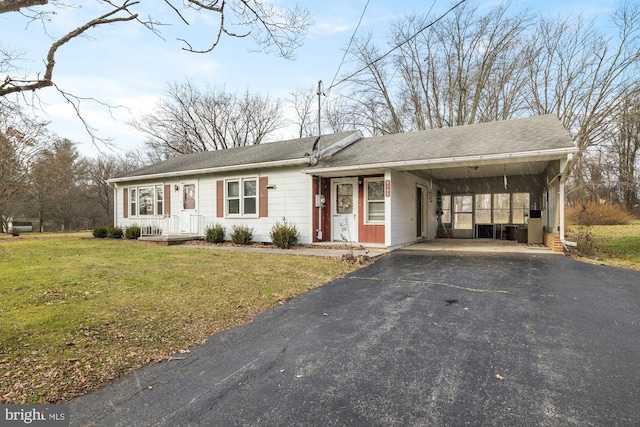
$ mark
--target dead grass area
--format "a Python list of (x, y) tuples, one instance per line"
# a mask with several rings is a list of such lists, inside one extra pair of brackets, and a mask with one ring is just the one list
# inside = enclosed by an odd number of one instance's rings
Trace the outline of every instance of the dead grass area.
[(263, 311), (355, 269), (355, 265), (329, 259), (283, 255), (211, 250), (194, 251), (178, 246), (143, 245), (124, 240), (92, 239), (89, 233), (42, 235), (38, 233), (24, 233), (19, 237), (0, 237), (0, 324), (0, 404), (38, 403), (62, 403), (101, 386), (141, 366), (169, 359), (177, 353), (186, 351), (216, 333), (251, 321), (253, 317)]

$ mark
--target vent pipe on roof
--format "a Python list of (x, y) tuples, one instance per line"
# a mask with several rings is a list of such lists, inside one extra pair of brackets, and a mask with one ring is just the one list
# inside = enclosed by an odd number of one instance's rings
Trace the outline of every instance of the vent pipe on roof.
[(313, 165), (317, 164), (318, 160), (319, 160), (320, 148), (320, 136), (318, 136), (315, 141), (312, 149), (312, 153), (308, 160), (309, 164), (309, 165), (313, 166)]

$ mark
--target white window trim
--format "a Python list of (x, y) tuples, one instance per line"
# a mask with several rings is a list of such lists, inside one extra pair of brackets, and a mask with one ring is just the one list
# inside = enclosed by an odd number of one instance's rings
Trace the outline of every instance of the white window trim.
[[(129, 217), (143, 218), (164, 217), (164, 203), (166, 195), (164, 189), (164, 183), (157, 183), (153, 184), (148, 184), (128, 187), (128, 204), (130, 211), (133, 203), (136, 209), (129, 213)], [(140, 203), (139, 196), (140, 198), (140, 189), (147, 189), (152, 188), (153, 203), (152, 201), (153, 214), (146, 215), (142, 215), (139, 213)], [(157, 196), (157, 190), (158, 186), (161, 189), (162, 193), (163, 213), (159, 214), (157, 212), (157, 205), (158, 201)], [(132, 194), (135, 190), (135, 200), (132, 200)]]
[[(259, 218), (260, 189), (259, 186), (259, 177), (255, 176), (249, 176), (243, 177), (225, 179), (224, 184), (224, 193), (225, 215), (226, 218)], [(256, 203), (256, 210), (255, 214), (244, 214), (244, 201), (245, 197), (244, 192), (244, 181), (255, 181), (256, 185), (256, 193), (255, 197)], [(233, 214), (229, 213), (229, 207), (228, 184), (230, 182), (238, 182), (239, 186), (239, 193), (238, 197), (239, 201), (239, 214)]]
[(368, 183), (372, 181), (378, 181), (382, 182), (384, 192), (385, 178), (383, 177), (374, 177), (370, 178), (364, 178), (364, 225), (378, 225), (385, 224), (386, 221), (386, 199), (383, 192), (383, 199), (380, 201), (376, 200), (371, 202), (378, 203), (382, 203), (384, 208), (383, 212), (385, 216), (382, 220), (369, 220), (369, 206)]

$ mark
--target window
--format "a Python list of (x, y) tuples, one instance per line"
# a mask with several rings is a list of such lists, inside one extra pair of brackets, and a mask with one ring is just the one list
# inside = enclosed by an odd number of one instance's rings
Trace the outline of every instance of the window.
[(384, 222), (385, 218), (384, 182), (384, 179), (373, 179), (369, 180), (365, 180), (366, 190), (366, 203), (365, 205), (367, 210), (366, 215), (366, 222), (371, 223), (380, 223)]
[(129, 203), (131, 216), (162, 215), (164, 206), (164, 189), (163, 185), (158, 185), (156, 186), (134, 187), (129, 188)]
[(257, 184), (256, 180), (244, 180), (243, 183), (243, 214), (248, 215), (255, 215), (257, 212)]
[(353, 213), (353, 204), (354, 193), (353, 184), (347, 183), (341, 183), (336, 185), (336, 213), (341, 215)]
[(196, 184), (183, 184), (183, 210), (194, 210), (196, 207)]
[(226, 198), (227, 214), (230, 215), (250, 216), (257, 215), (258, 200), (257, 195), (257, 178), (243, 178), (245, 179), (231, 180), (227, 181), (226, 192)]
[(130, 204), (130, 209), (129, 211), (131, 216), (137, 216), (137, 193), (136, 188), (131, 188), (129, 192)]
[(156, 211), (155, 211), (157, 215), (162, 215), (163, 213), (164, 201), (164, 194), (163, 187), (161, 186), (156, 186)]
[(515, 224), (524, 224), (528, 218), (530, 205), (530, 193), (513, 193), (513, 218), (512, 222)]
[(492, 224), (491, 207), (491, 194), (479, 194), (475, 196), (475, 224)]
[(494, 195), (493, 212), (493, 222), (497, 224), (508, 224), (510, 221), (510, 193), (499, 193)]
[(138, 189), (138, 209), (139, 207), (138, 215), (153, 215), (154, 200), (153, 202), (154, 191), (153, 187), (143, 187)]
[(453, 228), (461, 230), (469, 230), (473, 229), (472, 217), (473, 207), (473, 195), (458, 195), (454, 197), (454, 207)]

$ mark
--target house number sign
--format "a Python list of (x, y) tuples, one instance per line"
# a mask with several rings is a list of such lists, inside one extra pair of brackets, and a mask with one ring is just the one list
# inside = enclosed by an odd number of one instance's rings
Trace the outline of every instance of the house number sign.
[(390, 180), (385, 180), (385, 195), (386, 197), (390, 197)]

